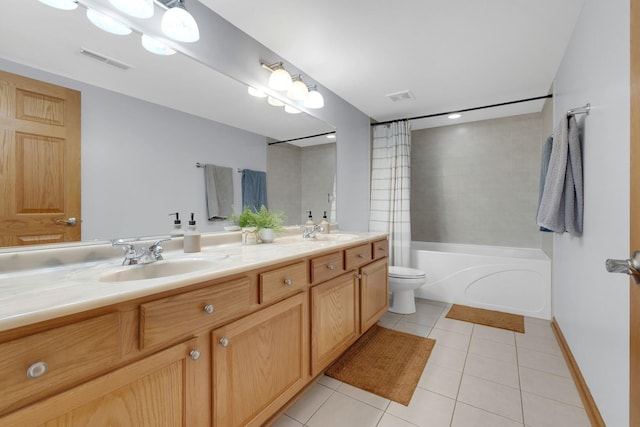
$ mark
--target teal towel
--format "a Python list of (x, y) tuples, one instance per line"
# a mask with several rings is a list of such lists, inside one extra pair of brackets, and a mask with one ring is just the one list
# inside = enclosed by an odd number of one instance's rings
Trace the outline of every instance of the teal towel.
[(244, 169), (242, 175), (242, 199), (243, 207), (248, 207), (253, 211), (258, 211), (262, 205), (268, 208), (267, 200), (266, 177), (266, 173), (264, 172)]

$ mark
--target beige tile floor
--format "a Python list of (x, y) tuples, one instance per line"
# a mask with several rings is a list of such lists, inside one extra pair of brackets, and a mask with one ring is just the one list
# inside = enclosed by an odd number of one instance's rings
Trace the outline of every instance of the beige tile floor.
[(542, 426), (559, 427), (590, 426), (583, 406), (548, 321), (531, 318), (525, 318), (525, 334), (518, 333), (444, 318), (450, 305), (440, 302), (417, 299), (417, 313), (409, 315), (387, 313), (379, 323), (385, 327), (436, 339), (436, 344), (409, 405), (405, 406), (325, 376), (314, 385), (275, 423), (275, 427), (441, 427), (535, 427)]

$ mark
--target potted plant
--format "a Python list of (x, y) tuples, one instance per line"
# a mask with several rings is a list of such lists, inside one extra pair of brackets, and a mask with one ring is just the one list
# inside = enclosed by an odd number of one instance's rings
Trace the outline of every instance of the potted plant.
[(283, 211), (275, 210), (270, 210), (263, 205), (262, 205), (259, 210), (253, 213), (253, 217), (255, 225), (258, 229), (260, 238), (264, 243), (269, 243), (273, 241), (275, 237), (275, 235), (281, 232), (283, 223), (287, 219)]
[(242, 244), (257, 244), (258, 227), (256, 215), (248, 206), (245, 206), (238, 217), (234, 212), (228, 219), (239, 226), (242, 232)]

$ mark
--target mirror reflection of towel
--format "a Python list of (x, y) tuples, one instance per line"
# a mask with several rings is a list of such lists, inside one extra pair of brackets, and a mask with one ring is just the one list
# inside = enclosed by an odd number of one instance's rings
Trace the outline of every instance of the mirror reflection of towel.
[(222, 220), (227, 218), (232, 214), (233, 194), (233, 185), (232, 168), (206, 164), (204, 168), (205, 172), (205, 179), (206, 197), (208, 216), (208, 220)]
[(267, 202), (266, 181), (266, 172), (255, 171), (247, 169), (244, 169), (242, 175), (242, 199), (243, 207), (248, 206), (253, 211), (258, 211), (262, 205), (268, 208)]

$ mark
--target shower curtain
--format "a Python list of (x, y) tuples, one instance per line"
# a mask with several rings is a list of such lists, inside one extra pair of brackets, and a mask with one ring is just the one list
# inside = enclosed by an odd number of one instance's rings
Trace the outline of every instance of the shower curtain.
[(410, 163), (411, 139), (410, 124), (406, 121), (399, 121), (388, 124), (374, 126), (373, 130), (370, 210), (369, 231), (388, 233), (390, 246), (389, 255), (390, 265), (409, 267), (410, 259), (411, 232), (410, 225)]

